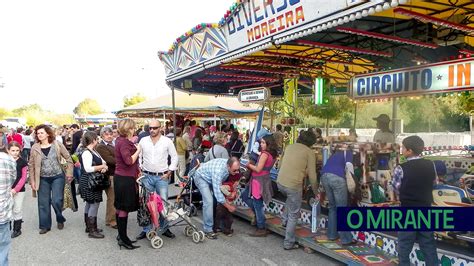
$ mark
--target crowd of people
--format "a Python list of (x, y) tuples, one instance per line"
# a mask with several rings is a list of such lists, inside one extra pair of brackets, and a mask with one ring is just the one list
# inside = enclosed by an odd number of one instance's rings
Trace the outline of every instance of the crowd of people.
[[(316, 199), (319, 194), (319, 183), (323, 187), (329, 202), (328, 238), (332, 240), (341, 239), (342, 246), (355, 244), (350, 232), (338, 232), (336, 228), (336, 207), (347, 206), (348, 196), (344, 170), (347, 162), (352, 160), (352, 153), (337, 152), (332, 155), (322, 169), (318, 181), (315, 154), (311, 147), (315, 144), (323, 142), (322, 131), (318, 128), (300, 131), (295, 144), (288, 144), (288, 133), (278, 124), (274, 133), (263, 127), (258, 133), (243, 174), (240, 159), (245, 149), (245, 142), (250, 137), (241, 135), (233, 126), (197, 126), (195, 121), (186, 121), (174, 131), (169, 123), (162, 125), (160, 121), (153, 120), (140, 129), (133, 119), (122, 119), (116, 125), (95, 129), (82, 130), (77, 124), (56, 129), (44, 124), (25, 130), (0, 130), (0, 223), (0, 258), (7, 257), (10, 239), (21, 235), (22, 205), (27, 181), (38, 202), (38, 221), (40, 234), (47, 234), (52, 228), (51, 206), (54, 210), (57, 229), (63, 230), (66, 220), (62, 213), (65, 207), (78, 211), (76, 189), (85, 203), (83, 211), (85, 230), (89, 238), (98, 239), (104, 238), (103, 230), (98, 228), (97, 215), (105, 192), (106, 198), (105, 225), (118, 230), (116, 240), (120, 248), (137, 249), (136, 241), (145, 238), (152, 226), (144, 226), (133, 241), (128, 235), (127, 228), (129, 213), (139, 210), (139, 196), (137, 178), (148, 192), (155, 192), (166, 202), (170, 184), (180, 186), (180, 179), (189, 174), (202, 195), (203, 207), (203, 230), (207, 239), (216, 239), (220, 232), (227, 236), (233, 236), (232, 226), (238, 187), (243, 180), (246, 184), (240, 196), (254, 214), (251, 223), (256, 228), (248, 234), (253, 237), (265, 237), (267, 233), (264, 206), (272, 200), (274, 194), (270, 172), (279, 157), (280, 162), (277, 183), (278, 190), (287, 197), (281, 223), (286, 229), (283, 247), (286, 251), (297, 248), (295, 233), (302, 202), (303, 185), (308, 179)], [(418, 159), (424, 142), (417, 137), (410, 137), (403, 141), (403, 152), (412, 162), (398, 169), (395, 176), (394, 189), (399, 194), (402, 204), (428, 204), (429, 187), (414, 180), (418, 166), (430, 168), (427, 162)], [(376, 118), (380, 131), (376, 137), (385, 140), (389, 138), (388, 120), (382, 115)], [(400, 241), (404, 244), (403, 257), (411, 250), (413, 234), (400, 235)], [(401, 177), (426, 192), (414, 197), (408, 187), (402, 185)], [(429, 252), (433, 252), (432, 234), (423, 233)], [(176, 237), (168, 228), (162, 235), (171, 238)], [(167, 224), (166, 217), (160, 216), (160, 228)], [(427, 175), (427, 182), (432, 180), (432, 175)]]

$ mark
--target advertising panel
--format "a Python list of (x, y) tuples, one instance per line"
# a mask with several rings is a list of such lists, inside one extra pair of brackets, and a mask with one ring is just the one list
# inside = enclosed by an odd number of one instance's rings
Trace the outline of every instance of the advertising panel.
[(474, 59), (469, 58), (454, 61), (444, 62), (394, 70), (368, 74), (360, 75), (351, 79), (351, 94), (354, 99), (359, 99), (382, 98), (432, 94), (435, 93), (441, 93), (470, 90), (474, 89)]

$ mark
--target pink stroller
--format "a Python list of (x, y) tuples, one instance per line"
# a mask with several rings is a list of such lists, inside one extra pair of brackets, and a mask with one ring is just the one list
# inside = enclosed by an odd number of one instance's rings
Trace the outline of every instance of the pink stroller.
[[(185, 223), (184, 235), (191, 237), (194, 243), (198, 243), (204, 241), (204, 232), (198, 230), (189, 217), (189, 213), (182, 208), (174, 206), (161, 198), (156, 192), (149, 192), (141, 182), (140, 183), (140, 178), (136, 181), (140, 184), (142, 196), (145, 200), (146, 208), (149, 212), (152, 228), (146, 235), (153, 248), (158, 249), (163, 246), (163, 240), (160, 236), (169, 228), (175, 226)], [(160, 228), (160, 223), (159, 221), (160, 215), (165, 221), (164, 226)]]

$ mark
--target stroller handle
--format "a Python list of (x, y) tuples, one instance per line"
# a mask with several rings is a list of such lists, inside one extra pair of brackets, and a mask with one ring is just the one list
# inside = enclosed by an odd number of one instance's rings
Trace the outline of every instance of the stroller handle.
[(140, 185), (142, 185), (142, 181), (141, 181), (144, 177), (144, 175), (141, 175), (141, 176), (137, 178), (136, 182)]

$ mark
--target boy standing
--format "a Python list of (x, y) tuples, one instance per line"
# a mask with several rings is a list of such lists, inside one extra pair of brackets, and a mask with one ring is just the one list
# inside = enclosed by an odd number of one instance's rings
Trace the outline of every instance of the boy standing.
[[(433, 162), (419, 157), (423, 150), (424, 144), (423, 140), (417, 136), (409, 136), (402, 141), (402, 154), (407, 158), (407, 162), (395, 167), (392, 183), (395, 192), (398, 196), (401, 203), (401, 207), (430, 207), (433, 201), (433, 185), (436, 180), (436, 172)], [(398, 233), (398, 242), (399, 248), (398, 253), (399, 261), (399, 265), (410, 265), (410, 254), (416, 239), (418, 241), (421, 251), (424, 255), (426, 266), (437, 265), (438, 261), (434, 233), (425, 231), (402, 231)]]

